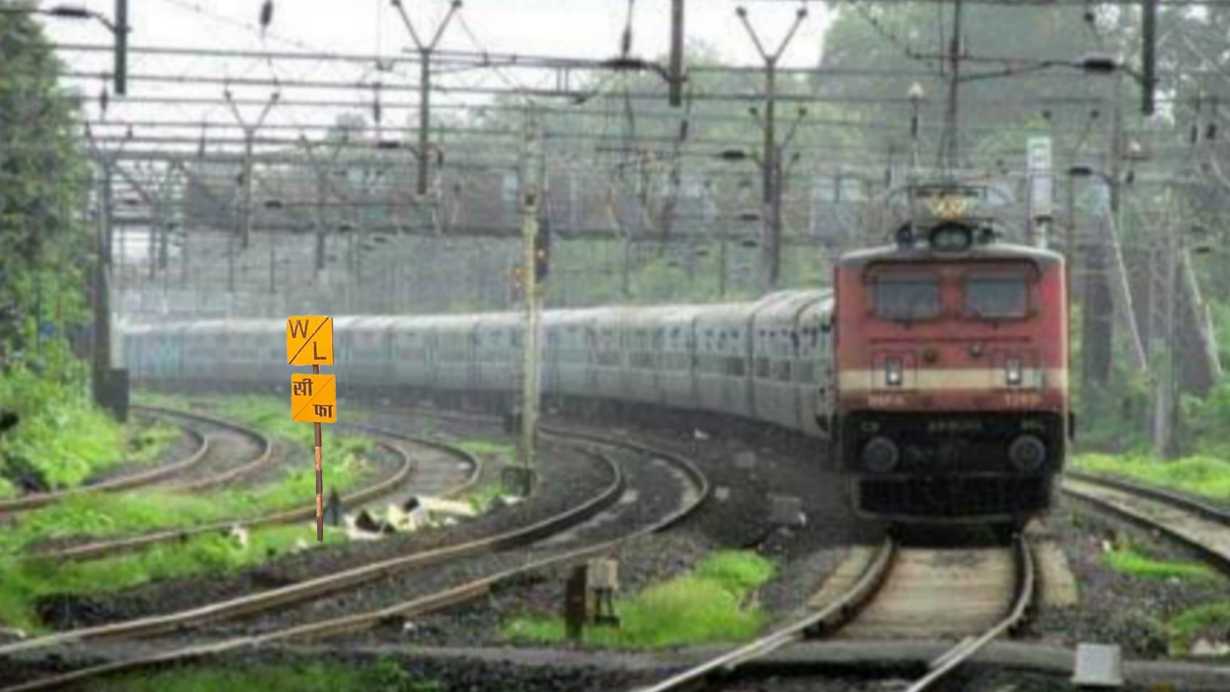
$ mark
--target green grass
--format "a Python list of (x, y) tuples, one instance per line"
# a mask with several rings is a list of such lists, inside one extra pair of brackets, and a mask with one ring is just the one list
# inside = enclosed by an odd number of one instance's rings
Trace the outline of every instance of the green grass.
[(1204, 634), (1217, 643), (1223, 643), (1230, 639), (1230, 601), (1220, 601), (1191, 608), (1176, 615), (1167, 622), (1167, 630), (1170, 637), (1172, 652), (1179, 655), (1187, 653), (1197, 638)]
[(1155, 580), (1164, 580), (1174, 578), (1182, 580), (1214, 580), (1218, 578), (1218, 574), (1202, 563), (1157, 560), (1132, 547), (1127, 547), (1114, 550), (1103, 554), (1103, 560), (1113, 571), (1139, 578)]
[[(220, 533), (198, 536), (181, 543), (159, 544), (137, 553), (90, 561), (0, 560), (0, 623), (36, 632), (42, 627), (33, 609), (38, 598), (52, 594), (89, 594), (110, 592), (139, 585), (150, 581), (191, 576), (209, 576), (233, 572), (265, 561), (290, 551), (317, 546), (314, 528), (307, 524), (262, 529), (250, 532), (246, 546), (235, 539)], [(345, 531), (326, 527), (325, 545), (346, 542)]]
[[(466, 497), (470, 505), (479, 513), (487, 511), (493, 501), (504, 493), (504, 488), (498, 477), (498, 470), (501, 466), (514, 463), (517, 446), (509, 443), (478, 439), (470, 439), (453, 443), (458, 447), (474, 455), (489, 465), (490, 469), (485, 475), (489, 479), (474, 488)], [(490, 464), (492, 456), (499, 462), (495, 464)]]
[(187, 410), (191, 408), (191, 403), (189, 397), (177, 394), (170, 394), (141, 389), (133, 392), (134, 403), (150, 406), (181, 410)]
[(125, 429), (128, 450), (127, 457), (128, 461), (140, 464), (151, 464), (157, 461), (170, 446), (180, 439), (182, 433), (181, 429), (164, 421), (157, 420), (147, 423), (130, 423)]
[(1230, 461), (1210, 456), (1199, 455), (1186, 457), (1171, 461), (1162, 461), (1150, 456), (1140, 455), (1119, 456), (1103, 454), (1082, 454), (1073, 458), (1073, 467), (1078, 470), (1089, 472), (1115, 475), (1218, 500), (1230, 500)]
[[(649, 587), (632, 598), (616, 600), (616, 610), (621, 619), (621, 627), (600, 626), (586, 627), (582, 638), (587, 645), (623, 648), (658, 648), (691, 644), (743, 641), (754, 637), (766, 623), (768, 617), (758, 608), (744, 603), (754, 590), (769, 580), (776, 571), (773, 563), (752, 553), (736, 551), (722, 551), (707, 557), (689, 573)], [(562, 641), (566, 635), (562, 618), (537, 615), (527, 615), (510, 620), (503, 628), (504, 636), (514, 640), (551, 643)]]
[(394, 661), (382, 660), (373, 665), (349, 666), (331, 662), (311, 662), (279, 665), (259, 664), (247, 666), (189, 666), (156, 673), (140, 673), (93, 683), (91, 689), (100, 692), (213, 692), (217, 690), (248, 690), (263, 692), (329, 692), (344, 691), (367, 692), (441, 692), (444, 688), (437, 683), (415, 679)]
[[(181, 494), (168, 491), (147, 489), (122, 493), (76, 496), (22, 515), (17, 525), (0, 534), (0, 555), (15, 554), (26, 546), (55, 538), (83, 535), (106, 537), (144, 532), (167, 527), (189, 526), (223, 520), (256, 517), (276, 511), (311, 504), (315, 495), (315, 475), (311, 464), (307, 461), (299, 468), (288, 472), (280, 481), (250, 488), (238, 488), (200, 494)], [(348, 453), (324, 465), (325, 487), (343, 492), (355, 486), (363, 475), (366, 465), (356, 454)]]
[(508, 463), (515, 459), (516, 446), (510, 443), (487, 440), (472, 439), (455, 442), (455, 446), (477, 456), (499, 456), (503, 462)]
[(16, 497), (17, 493), (16, 489), (11, 482), (4, 478), (0, 477), (0, 499)]

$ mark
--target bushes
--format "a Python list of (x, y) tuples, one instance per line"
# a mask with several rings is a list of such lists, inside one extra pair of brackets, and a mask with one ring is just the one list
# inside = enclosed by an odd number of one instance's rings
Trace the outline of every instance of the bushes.
[(18, 424), (0, 437), (0, 474), (9, 486), (24, 486), (38, 491), (78, 486), (91, 475), (123, 461), (124, 438), (121, 426), (90, 403), (76, 377), (60, 378), (37, 374), (26, 367), (17, 366), (0, 375), (0, 408), (16, 412), (20, 418)]

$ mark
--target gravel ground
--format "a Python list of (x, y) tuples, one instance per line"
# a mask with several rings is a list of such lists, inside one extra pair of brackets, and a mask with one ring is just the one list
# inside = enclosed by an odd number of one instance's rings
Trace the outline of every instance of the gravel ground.
[(1033, 619), (1027, 632), (1045, 641), (1072, 646), (1079, 642), (1114, 642), (1122, 646), (1125, 657), (1148, 659), (1163, 658), (1167, 655), (1167, 640), (1158, 623), (1187, 608), (1217, 600), (1225, 600), (1230, 594), (1230, 582), (1223, 578), (1210, 581), (1142, 579), (1113, 571), (1103, 563), (1103, 542), (1128, 539), (1156, 558), (1186, 561), (1200, 561), (1181, 548), (1132, 525), (1083, 508), (1069, 500), (1063, 500), (1047, 519), (1046, 526), (1059, 540), (1079, 586), (1081, 603), (1080, 608), (1042, 609)]
[[(778, 562), (779, 573), (760, 590), (761, 603), (768, 611), (787, 617), (810, 597), (846, 554), (847, 545), (879, 542), (883, 530), (875, 524), (851, 517), (844, 495), (844, 484), (829, 462), (826, 442), (771, 426), (736, 418), (655, 411), (648, 413), (621, 416), (620, 422), (637, 431), (637, 436), (694, 460), (710, 480), (712, 496), (706, 506), (672, 529), (672, 533), (693, 534), (698, 544), (718, 548), (752, 548)], [(770, 523), (770, 495), (797, 497), (801, 502), (807, 525), (793, 528), (777, 527)], [(607, 433), (624, 432), (607, 428)]]
[[(609, 453), (623, 470), (627, 485), (624, 495), (615, 505), (563, 534), (541, 541), (531, 548), (517, 549), (452, 561), (440, 567), (420, 569), (391, 576), (367, 588), (350, 590), (333, 598), (261, 617), (259, 623), (227, 623), (220, 627), (221, 633), (234, 634), (287, 626), (293, 623), (377, 609), (436, 592), (468, 580), (497, 573), (582, 547), (615, 539), (649, 525), (678, 506), (684, 495), (684, 481), (675, 477), (669, 465), (649, 461), (641, 455), (621, 451)], [(448, 630), (447, 641), (486, 642), (475, 634), (497, 630), (503, 612), (487, 603), (470, 607), (468, 613), (453, 609), (437, 619), (437, 630)], [(358, 637), (363, 641), (392, 639), (398, 642), (417, 629), (417, 621), (408, 629), (398, 620)], [(536, 575), (517, 580), (517, 596), (508, 605), (534, 603), (520, 586), (545, 586), (538, 591), (557, 591), (558, 580)], [(570, 501), (575, 504), (582, 496), (575, 484), (563, 484), (574, 489)], [(555, 455), (556, 460), (571, 461), (567, 455)], [(476, 626), (475, 618), (485, 620), (482, 627)], [(563, 575), (565, 569), (551, 570)]]

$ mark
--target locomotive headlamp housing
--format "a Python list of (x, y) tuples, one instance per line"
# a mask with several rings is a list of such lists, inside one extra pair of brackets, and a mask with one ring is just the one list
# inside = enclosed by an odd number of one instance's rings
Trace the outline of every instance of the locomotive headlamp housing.
[(885, 359), (885, 383), (887, 386), (900, 387), (903, 382), (903, 375), (902, 362), (900, 358), (889, 357)]
[(1022, 362), (1020, 358), (1008, 358), (1005, 363), (1005, 380), (1008, 386), (1021, 386), (1023, 379)]
[(1047, 459), (1046, 444), (1036, 436), (1027, 434), (1018, 437), (1009, 445), (1008, 452), (1009, 460), (1018, 472), (1025, 473), (1033, 473), (1041, 470)]
[(933, 250), (943, 252), (958, 252), (967, 250), (973, 245), (973, 229), (964, 225), (952, 223), (939, 226), (930, 232), (930, 245)]
[(880, 473), (885, 473), (894, 469), (899, 461), (900, 453), (898, 445), (889, 438), (884, 436), (875, 436), (867, 442), (862, 451), (862, 460), (865, 468), (871, 472)]

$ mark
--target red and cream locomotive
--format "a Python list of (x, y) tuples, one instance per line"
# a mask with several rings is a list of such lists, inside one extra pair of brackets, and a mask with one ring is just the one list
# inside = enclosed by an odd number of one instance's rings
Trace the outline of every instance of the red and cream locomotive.
[(850, 478), (852, 502), (859, 513), (896, 522), (990, 522), (1007, 529), (1050, 507), (1053, 482), (1062, 469), (1072, 430), (1068, 391), (1068, 310), (1067, 279), (1062, 255), (1036, 247), (998, 242), (992, 218), (978, 215), (986, 209), (987, 188), (941, 185), (913, 187), (909, 192), (909, 218), (896, 232), (896, 244), (844, 254), (835, 266), (833, 445)]

